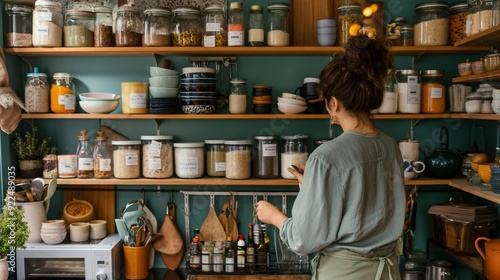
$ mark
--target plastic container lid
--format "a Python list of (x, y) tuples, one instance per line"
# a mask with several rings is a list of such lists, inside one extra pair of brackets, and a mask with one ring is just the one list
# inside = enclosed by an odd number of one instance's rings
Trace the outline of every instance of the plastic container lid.
[(191, 6), (181, 6), (174, 8), (172, 11), (172, 13), (180, 15), (187, 14), (201, 15), (201, 10), (197, 7)]
[(254, 139), (257, 140), (274, 140), (278, 138), (275, 136), (255, 136)]
[(251, 140), (229, 140), (224, 142), (225, 145), (250, 145), (252, 144)]
[(281, 136), (281, 139), (290, 140), (305, 140), (309, 138), (309, 136), (301, 134), (297, 134), (299, 135), (285, 136)]
[(167, 135), (149, 135), (151, 136), (146, 135), (145, 136), (141, 136), (141, 140), (172, 140), (173, 138), (173, 136)]
[(304, 77), (304, 83), (303, 81), (304, 85), (306, 83), (319, 83), (320, 81), (320, 79), (318, 78), (310, 77), (306, 77), (305, 79)]
[(27, 77), (30, 78), (46, 77), (45, 78), (48, 76), (44, 73), (40, 73), (38, 72), (38, 68), (36, 67), (33, 68), (33, 73), (27, 73)]
[(112, 8), (104, 6), (94, 6), (92, 9), (94, 13), (110, 13), (112, 12)]
[(174, 143), (173, 145), (174, 147), (183, 148), (195, 148), (204, 147), (204, 143), (202, 142), (194, 142), (192, 143)]
[(416, 5), (415, 10), (419, 10), (429, 8), (433, 8), (438, 7), (447, 8), (448, 10), (448, 3), (443, 1), (436, 1), (432, 2), (422, 3)]
[(225, 140), (205, 140), (204, 142), (205, 144), (220, 145), (224, 144)]
[(419, 75), (419, 71), (414, 69), (406, 69), (402, 70), (398, 70), (397, 69), (396, 74), (407, 75)]
[(139, 140), (122, 140), (118, 141), (112, 141), (112, 145), (122, 146), (127, 145), (141, 145), (141, 141)]
[(260, 5), (251, 5), (250, 7), (250, 11), (262, 11), (263, 9), (264, 8)]

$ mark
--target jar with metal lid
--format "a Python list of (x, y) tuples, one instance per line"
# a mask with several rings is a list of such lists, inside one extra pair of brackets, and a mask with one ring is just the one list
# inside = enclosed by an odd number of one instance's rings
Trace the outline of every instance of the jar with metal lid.
[(401, 28), (400, 38), (402, 46), (413, 46), (414, 44), (414, 30), (413, 26), (407, 25), (409, 24), (404, 24)]
[(250, 11), (248, 19), (248, 41), (249, 45), (254, 46), (264, 46), (264, 18), (263, 9), (261, 5), (250, 5)]
[(144, 31), (144, 26), (143, 21), (140, 16), (139, 10), (133, 6), (121, 6), (118, 10), (115, 22), (115, 45), (119, 47), (134, 46), (142, 46), (142, 38)]
[(298, 134), (300, 135), (286, 136), (281, 136), (282, 145), (281, 146), (281, 177), (285, 179), (294, 179), (296, 178), (286, 169), (292, 165), (296, 165), (300, 164), (305, 165), (308, 157), (307, 145), (308, 137), (307, 135)]
[(407, 70), (400, 70), (396, 71), (396, 75), (398, 95), (398, 111), (401, 113), (420, 113), (421, 107), (421, 84), (419, 71), (411, 69)]
[(201, 46), (202, 42), (203, 25), (201, 17), (201, 12), (199, 8), (190, 6), (181, 6), (173, 9), (173, 45), (176, 46)]
[(25, 107), (27, 112), (32, 113), (49, 113), (49, 89), (47, 81), (47, 75), (44, 73), (38, 73), (38, 68), (34, 67), (33, 73), (27, 73), (27, 80), (25, 84)]
[(479, 11), (480, 1), (478, 0), (469, 0), (468, 2), (468, 6), (466, 18), (466, 36), (470, 36), (475, 34), (479, 32)]
[(33, 13), (33, 25), (32, 32), (33, 30), (32, 42), (34, 47), (61, 47), (63, 42), (62, 40), (63, 34), (63, 25), (64, 21), (60, 3), (58, 2), (42, 0), (37, 0), (35, 3), (35, 7)]
[(195, 142), (193, 143), (174, 143), (175, 174), (181, 178), (198, 178), (203, 176), (204, 170), (204, 142)]
[(233, 114), (241, 114), (246, 113), (247, 103), (247, 99), (246, 80), (241, 78), (234, 78), (230, 80), (230, 84), (229, 107), (229, 112)]
[(227, 14), (224, 6), (220, 4), (214, 3), (207, 6), (205, 10), (204, 25), (204, 35), (202, 43), (204, 47), (216, 47), (227, 46)]
[(290, 34), (291, 30), (290, 25), (289, 3), (271, 3), (267, 6), (268, 14), (268, 21), (267, 44), (269, 46), (290, 46)]
[(205, 241), (203, 245), (202, 246), (202, 262), (201, 260), (202, 266), (202, 271), (207, 272), (211, 272), (213, 269), (213, 255), (215, 246), (213, 242), (209, 241)]
[(226, 164), (225, 151), (224, 140), (205, 140), (206, 154), (206, 165), (207, 175), (213, 177), (225, 177)]
[(145, 10), (144, 33), (142, 45), (145, 46), (171, 46), (171, 32), (172, 31), (171, 22), (172, 14), (169, 8), (158, 7)]
[(466, 95), (465, 109), (466, 113), (471, 114), (481, 113), (482, 101), (481, 94), (476, 92), (472, 92)]
[(95, 15), (94, 34), (94, 47), (109, 47), (113, 46), (113, 18), (112, 9), (108, 7), (104, 6), (96, 6), (92, 8)]
[(243, 3), (239, 2), (230, 2), (230, 9), (228, 15), (228, 46), (244, 46), (245, 40), (244, 34), (245, 30), (244, 19)]
[(401, 26), (406, 23), (406, 19), (403, 17), (396, 17), (390, 23), (386, 25), (385, 34), (386, 39), (390, 41), (394, 46), (401, 46), (402, 44), (400, 36), (401, 36)]
[(141, 136), (142, 148), (142, 176), (148, 178), (168, 178), (173, 176), (174, 169), (173, 154), (173, 136), (165, 135), (154, 135), (152, 136)]
[(252, 144), (251, 140), (233, 140), (229, 141), (224, 142), (226, 153), (226, 179), (246, 179), (250, 178), (251, 174), (251, 156)]
[(279, 153), (278, 148), (278, 138), (274, 136), (254, 136), (254, 148), (253, 171), (253, 176), (256, 178), (276, 178), (279, 176), (278, 157)]
[(467, 3), (461, 3), (450, 6), (449, 11), (449, 40), (448, 44), (452, 46), (457, 42), (460, 41), (466, 37), (466, 23), (467, 11), (468, 7)]
[(338, 39), (339, 45), (343, 45), (351, 38), (350, 29), (353, 24), (359, 24), (361, 27), (363, 17), (361, 5), (358, 3), (347, 3), (339, 5), (338, 10)]
[(421, 113), (444, 113), (445, 109), (445, 95), (444, 76), (444, 72), (441, 70), (425, 70), (421, 72)]
[(482, 0), (480, 5), (479, 8), (479, 31), (483, 31), (488, 29), (492, 27), (493, 13), (493, 1), (489, 0)]
[(128, 114), (128, 113), (139, 114), (144, 114), (148, 113), (148, 83), (144, 82), (125, 82), (121, 83), (122, 89), (121, 93), (122, 105), (122, 112)]
[(111, 156), (110, 156), (107, 145), (106, 138), (103, 131), (99, 131), (97, 137), (95, 137), (95, 146), (93, 152), (93, 164), (94, 178), (101, 179), (111, 178), (112, 164)]
[(80, 10), (67, 10), (65, 13), (64, 38), (64, 47), (92, 47), (94, 44), (94, 32), (95, 14), (92, 12)]
[(414, 46), (440, 46), (448, 44), (448, 28), (449, 24), (448, 13), (448, 3), (441, 1), (436, 1), (432, 2), (417, 4), (415, 9), (414, 32)]
[(71, 113), (75, 112), (76, 108), (76, 96), (73, 90), (72, 78), (71, 74), (67, 73), (54, 73), (53, 78), (53, 82), (51, 86), (50, 93), (51, 104), (50, 105), (51, 111), (55, 113)]
[(141, 140), (124, 140), (122, 141), (112, 141), (113, 153), (113, 173), (115, 178), (124, 179), (129, 179), (136, 178), (140, 177), (141, 169), (140, 171), (141, 153)]
[(6, 3), (4, 9), (4, 41), (5, 47), (32, 47), (33, 8), (25, 5), (15, 4)]
[(389, 70), (387, 75), (384, 81), (384, 93), (382, 105), (378, 109), (377, 113), (396, 113), (398, 108), (398, 99), (397, 82), (394, 71)]
[(92, 148), (90, 144), (90, 136), (87, 135), (87, 131), (80, 131), (81, 135), (77, 136), (79, 143), (79, 148), (76, 153), (77, 167), (77, 178), (93, 178), (93, 153)]

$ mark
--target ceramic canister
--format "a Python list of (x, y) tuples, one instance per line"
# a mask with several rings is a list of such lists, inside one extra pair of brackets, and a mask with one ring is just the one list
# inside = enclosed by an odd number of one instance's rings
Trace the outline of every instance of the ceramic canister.
[(410, 160), (418, 160), (419, 158), (419, 142), (415, 140), (407, 139), (409, 140), (403, 140), (399, 142), (399, 148), (403, 158)]

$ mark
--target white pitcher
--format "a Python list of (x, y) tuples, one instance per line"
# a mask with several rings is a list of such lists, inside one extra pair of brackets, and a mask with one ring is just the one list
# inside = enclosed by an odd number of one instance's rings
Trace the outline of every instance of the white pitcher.
[(30, 234), (28, 238), (27, 242), (33, 243), (42, 242), (41, 235), (40, 236), (41, 226), (43, 221), (47, 221), (47, 214), (49, 206), (44, 205), (44, 201), (36, 201), (34, 202), (28, 202), (24, 203), (18, 202), (16, 203), (17, 207), (24, 209), (24, 220), (28, 223), (28, 227), (30, 231)]

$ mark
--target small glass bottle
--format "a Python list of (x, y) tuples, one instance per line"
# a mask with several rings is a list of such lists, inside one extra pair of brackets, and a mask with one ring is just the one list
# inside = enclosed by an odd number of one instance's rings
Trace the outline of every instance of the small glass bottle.
[(50, 93), (51, 104), (50, 107), (52, 112), (57, 113), (71, 113), (75, 112), (76, 108), (76, 97), (73, 90), (72, 79), (71, 74), (67, 73), (54, 73), (53, 78), (53, 82), (51, 86)]
[(250, 5), (250, 11), (248, 19), (248, 41), (249, 45), (254, 46), (264, 46), (264, 18), (263, 9), (261, 5)]
[(205, 11), (204, 29), (203, 46), (208, 47), (216, 47), (227, 46), (227, 14), (223, 5), (217, 3), (208, 5)]
[(226, 166), (225, 151), (224, 140), (205, 140), (206, 152), (206, 163), (207, 175), (213, 177), (224, 177), (225, 175)]
[(173, 9), (173, 46), (201, 46), (202, 42), (203, 34), (203, 23), (201, 17), (201, 12), (199, 8), (190, 6), (181, 6)]
[(171, 29), (172, 31), (171, 22), (171, 11), (166, 8), (159, 7), (155, 8), (148, 9), (144, 11), (145, 16), (144, 27), (143, 46), (171, 46)]
[(363, 17), (361, 5), (358, 3), (345, 3), (338, 6), (338, 24), (337, 22), (338, 30), (338, 38), (337, 38), (339, 45), (344, 45), (350, 39), (351, 35), (349, 31), (353, 24), (357, 24), (361, 25)]
[(224, 142), (226, 153), (226, 175), (225, 175), (227, 179), (246, 179), (250, 178), (251, 174), (251, 152), (252, 142), (249, 140), (232, 140), (230, 141), (226, 141)]
[(33, 73), (27, 73), (27, 80), (25, 84), (25, 107), (27, 112), (32, 113), (49, 113), (49, 89), (47, 81), (47, 75), (44, 73), (38, 73), (38, 68), (34, 67)]
[(421, 113), (444, 113), (445, 107), (445, 88), (443, 78), (444, 72), (440, 70), (424, 70), (421, 75), (422, 79), (421, 92)]
[(294, 179), (296, 178), (286, 169), (292, 165), (297, 165), (302, 164), (303, 166), (306, 162), (308, 157), (307, 146), (308, 136), (300, 134), (299, 135), (287, 136), (281, 136), (282, 143), (281, 152), (281, 177), (285, 179)]
[(64, 47), (92, 47), (94, 44), (94, 31), (95, 15), (93, 12), (76, 10), (67, 10), (65, 13), (64, 37)]
[(104, 136), (104, 132), (99, 131), (97, 137), (95, 137), (95, 145), (93, 153), (93, 163), (94, 177), (100, 179), (110, 178), (111, 176), (112, 165), (111, 162), (111, 157), (109, 153), (106, 140), (108, 139)]
[(389, 40), (393, 46), (401, 46), (402, 44), (401, 37), (401, 28), (405, 23), (406, 25), (406, 19), (403, 17), (396, 17), (390, 23), (386, 25), (385, 34), (385, 38)]
[(384, 95), (382, 105), (378, 109), (378, 113), (396, 113), (398, 108), (398, 98), (397, 83), (394, 72), (395, 71), (389, 70), (387, 75), (384, 81), (385, 88), (384, 89)]
[(228, 46), (244, 46), (245, 39), (244, 36), (245, 28), (244, 24), (244, 20), (243, 3), (239, 2), (231, 2), (228, 17)]
[(42, 0), (37, 0), (35, 3), (35, 7), (33, 13), (33, 43), (32, 41), (34, 47), (61, 47), (63, 42), (62, 40), (63, 36), (63, 24), (64, 26), (63, 14), (61, 8), (61, 3), (52, 1)]
[(290, 24), (289, 5), (286, 3), (272, 3), (267, 6), (268, 12), (268, 21), (267, 44), (269, 46), (290, 46)]
[(13, 4), (6, 3), (4, 9), (5, 13), (4, 18), (4, 41), (5, 47), (32, 47), (32, 30), (33, 8), (25, 5)]
[(108, 7), (104, 6), (96, 6), (92, 9), (95, 15), (94, 34), (94, 47), (109, 47), (113, 46), (113, 20), (112, 9)]
[(198, 237), (194, 237), (190, 247), (190, 250), (189, 265), (191, 269), (198, 270), (201, 268), (201, 249), (199, 243), (199, 239)]
[(121, 6), (118, 10), (115, 22), (115, 42), (116, 46), (120, 47), (135, 46), (142, 46), (142, 40), (144, 25), (137, 8), (133, 6)]
[(490, 0), (482, 0), (479, 9), (479, 31), (483, 31), (488, 29), (492, 27), (493, 13), (493, 2)]
[(253, 171), (253, 176), (256, 178), (276, 178), (279, 176), (278, 157), (279, 152), (278, 149), (278, 141), (277, 137), (273, 136), (254, 136), (254, 148)]
[(235, 271), (235, 253), (236, 255), (235, 249), (233, 245), (232, 238), (231, 236), (227, 236), (226, 240), (225, 249), (225, 272), (232, 273)]
[(230, 80), (230, 84), (229, 107), (229, 112), (233, 114), (242, 114), (246, 113), (247, 101), (246, 80), (241, 78), (234, 78)]
[(93, 178), (93, 170), (94, 169), (93, 162), (93, 155), (92, 148), (90, 144), (90, 136), (87, 135), (87, 131), (80, 131), (81, 135), (78, 138), (79, 144), (79, 148), (76, 154), (77, 168), (77, 178)]

